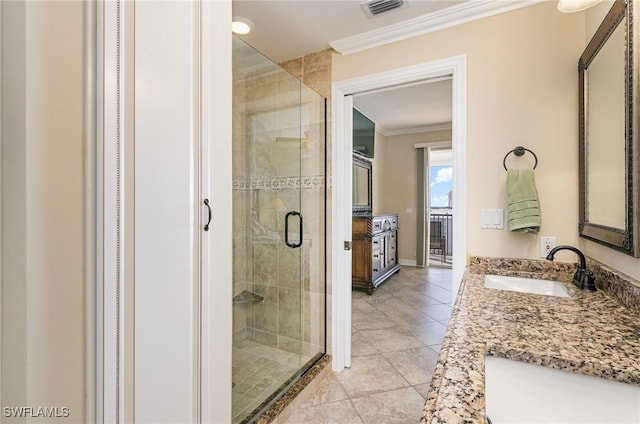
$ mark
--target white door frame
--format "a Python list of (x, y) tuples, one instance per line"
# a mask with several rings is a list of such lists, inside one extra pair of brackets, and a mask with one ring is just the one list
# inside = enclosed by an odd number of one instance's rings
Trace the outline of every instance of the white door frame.
[(232, 101), (232, 35), (230, 28), (232, 17), (232, 0), (218, 0), (201, 2), (202, 36), (201, 42), (202, 118), (202, 197), (210, 199), (215, 230), (209, 232), (203, 237), (201, 251), (204, 260), (201, 272), (201, 316), (200, 423), (223, 423), (232, 421), (232, 302), (233, 276), (232, 253)]
[(466, 264), (466, 236), (467, 230), (466, 193), (466, 54), (398, 69), (335, 82), (332, 86), (333, 111), (332, 170), (332, 252), (332, 339), (333, 369), (339, 372), (350, 365), (351, 325), (351, 253), (345, 254), (343, 242), (351, 239), (351, 233), (344, 230), (350, 229), (351, 211), (351, 147), (346, 141), (344, 123), (344, 115), (347, 101), (344, 97), (362, 92), (445, 76), (452, 75), (452, 147), (454, 151), (453, 167), (455, 176), (453, 187), (454, 216), (453, 253), (453, 277), (452, 298), (455, 299)]
[(125, 142), (130, 138), (132, 88), (129, 63), (133, 62), (131, 43), (131, 16), (133, 2), (127, 5), (117, 2), (102, 2), (97, 5), (97, 20), (96, 83), (97, 87), (96, 154), (96, 259), (96, 285), (97, 289), (96, 310), (97, 337), (96, 380), (96, 422), (133, 422), (132, 371), (131, 367), (133, 355), (130, 344), (133, 325), (130, 294), (127, 290), (132, 262), (129, 245), (125, 248), (129, 231), (125, 231), (125, 222), (130, 224), (131, 205), (125, 199), (132, 189), (131, 165), (124, 160), (130, 153), (125, 150)]
[(345, 242), (352, 240), (352, 224), (351, 220), (352, 200), (352, 119), (353, 97), (343, 92), (337, 92), (335, 84), (332, 89), (333, 111), (332, 171), (332, 311), (331, 318), (332, 332), (331, 351), (333, 356), (332, 365), (334, 371), (340, 371), (351, 366), (351, 250), (345, 250)]

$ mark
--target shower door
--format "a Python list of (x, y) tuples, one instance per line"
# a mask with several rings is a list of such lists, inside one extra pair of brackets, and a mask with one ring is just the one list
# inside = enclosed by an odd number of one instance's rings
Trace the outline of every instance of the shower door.
[(234, 234), (234, 279), (233, 414), (234, 422), (249, 422), (274, 400), (325, 352), (325, 320), (324, 219), (325, 195), (324, 184), (325, 104), (324, 99), (297, 79), (241, 41), (234, 39), (234, 46), (233, 192)]

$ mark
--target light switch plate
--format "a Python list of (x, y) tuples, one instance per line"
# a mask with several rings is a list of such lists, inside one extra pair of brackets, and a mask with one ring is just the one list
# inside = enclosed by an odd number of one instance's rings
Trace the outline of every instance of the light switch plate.
[(481, 209), (481, 213), (480, 226), (483, 229), (504, 229), (504, 209)]

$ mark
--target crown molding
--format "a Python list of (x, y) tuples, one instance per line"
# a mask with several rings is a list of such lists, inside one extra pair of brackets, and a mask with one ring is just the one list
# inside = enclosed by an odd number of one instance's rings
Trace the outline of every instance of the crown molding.
[(373, 121), (375, 122), (375, 132), (378, 133), (379, 133), (384, 136), (387, 136), (387, 130), (381, 125), (377, 122)]
[(451, 130), (452, 126), (451, 122), (448, 123), (434, 124), (416, 127), (407, 128), (403, 129), (387, 131), (381, 133), (385, 136), (393, 136), (411, 134), (429, 132), (445, 130)]
[(399, 41), (488, 17), (526, 7), (543, 2), (545, 0), (470, 0), (461, 4), (391, 25), (329, 42), (329, 44), (334, 50), (343, 55), (347, 55), (394, 42)]

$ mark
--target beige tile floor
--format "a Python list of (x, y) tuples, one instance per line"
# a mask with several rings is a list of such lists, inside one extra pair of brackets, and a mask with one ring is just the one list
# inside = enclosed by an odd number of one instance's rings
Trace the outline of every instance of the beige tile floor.
[(278, 424), (348, 424), (369, 424), (416, 423), (420, 420), (426, 395), (451, 312), (451, 269), (402, 267), (401, 271), (385, 282), (370, 296), (358, 291), (353, 291), (352, 316), (352, 367), (339, 373), (327, 373), (314, 392), (304, 399), (288, 416), (278, 420)]

